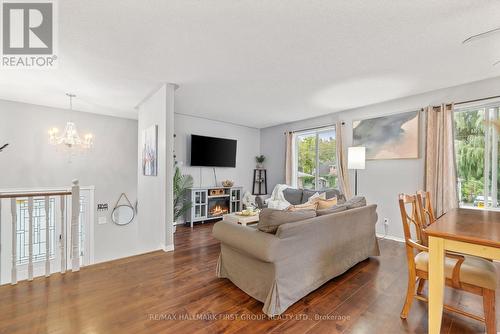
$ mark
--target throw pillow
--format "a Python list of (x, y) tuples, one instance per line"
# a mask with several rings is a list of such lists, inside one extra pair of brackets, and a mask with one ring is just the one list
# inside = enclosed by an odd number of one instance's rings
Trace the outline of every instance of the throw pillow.
[(317, 210), (316, 212), (317, 216), (321, 216), (335, 213), (345, 211), (347, 210), (347, 207), (344, 205), (335, 205), (331, 207), (332, 208)]
[(338, 197), (337, 198), (338, 203), (343, 203), (345, 202), (345, 198), (344, 194), (341, 193), (340, 190), (336, 189), (328, 189), (324, 192), (326, 192), (326, 198), (329, 199), (334, 197)]
[(315, 203), (319, 200), (326, 200), (326, 195), (327, 194), (323, 193), (316, 192), (315, 194), (310, 197), (306, 203)]
[(332, 207), (338, 204), (337, 197), (333, 197), (335, 198), (327, 199), (318, 199), (317, 202), (318, 206), (317, 209), (327, 209)]
[(365, 197), (359, 196), (355, 196), (344, 203), (344, 205), (348, 208), (346, 209), (351, 209), (365, 206), (367, 205)]
[(266, 209), (261, 210), (259, 217), (259, 221), (256, 228), (263, 232), (270, 233), (275, 233), (280, 225), (312, 218), (316, 216), (316, 212), (312, 210), (303, 210), (294, 212), (290, 211), (285, 211), (273, 209)]
[(305, 204), (293, 205), (289, 206), (286, 210), (287, 211), (293, 211), (312, 210), (316, 210), (317, 208), (317, 203), (303, 203)]

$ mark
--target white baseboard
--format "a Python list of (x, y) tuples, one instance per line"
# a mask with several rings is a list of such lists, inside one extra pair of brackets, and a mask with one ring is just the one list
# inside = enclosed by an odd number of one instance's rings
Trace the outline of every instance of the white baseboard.
[(174, 251), (175, 250), (175, 246), (173, 244), (171, 245), (167, 245), (163, 247), (163, 251), (168, 252)]
[(402, 243), (405, 243), (405, 240), (402, 238), (394, 236), (388, 235), (384, 236), (383, 234), (378, 234), (378, 233), (376, 234), (377, 238), (390, 240)]

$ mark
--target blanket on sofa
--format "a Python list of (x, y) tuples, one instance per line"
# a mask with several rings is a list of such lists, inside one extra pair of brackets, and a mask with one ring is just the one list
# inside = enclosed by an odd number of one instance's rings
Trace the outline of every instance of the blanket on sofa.
[(283, 191), (289, 187), (288, 185), (284, 184), (277, 184), (273, 190), (273, 191), (270, 198), (266, 200), (267, 207), (273, 209), (283, 210), (287, 208), (291, 205), (285, 198)]

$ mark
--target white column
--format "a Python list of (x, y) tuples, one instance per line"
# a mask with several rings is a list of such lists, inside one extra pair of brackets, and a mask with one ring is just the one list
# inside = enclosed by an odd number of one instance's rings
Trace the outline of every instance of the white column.
[(28, 257), (29, 255), (28, 262), (28, 280), (31, 281), (33, 280), (33, 230), (34, 232), (33, 223), (33, 197), (29, 197), (28, 200), (29, 228), (29, 236), (28, 253), (29, 251)]
[(71, 223), (71, 248), (72, 270), (74, 272), (79, 271), (80, 267), (80, 260), (79, 237), (79, 229), (80, 201), (80, 197), (79, 184), (78, 180), (73, 180), (72, 192)]
[(49, 218), (50, 206), (50, 200), (48, 196), (45, 196), (45, 228), (46, 248), (45, 269), (45, 275), (46, 277), (50, 276), (50, 222)]
[(179, 86), (175, 84), (170, 83), (166, 85), (166, 95), (167, 99), (166, 108), (166, 166), (166, 171), (165, 175), (166, 181), (166, 191), (165, 198), (166, 202), (165, 209), (165, 244), (164, 242), (165, 251), (169, 251), (174, 249), (174, 241), (173, 230), (174, 226), (173, 215), (173, 186), (174, 164), (174, 126), (175, 96), (175, 91)]
[(12, 257), (11, 280), (11, 284), (13, 285), (17, 283), (17, 205), (16, 198), (11, 198), (11, 205), (12, 227)]
[(61, 270), (60, 268), (61, 273), (65, 273), (67, 265), (66, 256), (66, 234), (65, 229), (66, 231), (65, 209), (66, 196), (62, 195), (61, 197), (60, 195), (60, 223), (61, 229), (60, 238), (61, 266)]

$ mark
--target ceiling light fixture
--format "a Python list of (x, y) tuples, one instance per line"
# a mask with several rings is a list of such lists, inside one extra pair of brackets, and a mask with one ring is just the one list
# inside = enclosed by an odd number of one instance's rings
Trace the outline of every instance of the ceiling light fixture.
[[(93, 144), (93, 135), (89, 133), (85, 135), (83, 141), (78, 134), (75, 123), (71, 122), (67, 122), (65, 129), (61, 136), (57, 136), (59, 131), (56, 127), (49, 129), (49, 143), (56, 146), (62, 147), (66, 150), (71, 152), (75, 150), (75, 149), (79, 149), (83, 151), (92, 148)], [(77, 95), (66, 93), (70, 100), (70, 110), (73, 111), (73, 107), (72, 100)]]
[(463, 40), (462, 44), (464, 44), (469, 43), (478, 39), (485, 38), (496, 33), (500, 33), (500, 27), (497, 28), (493, 29), (492, 29), (469, 37), (464, 40)]

